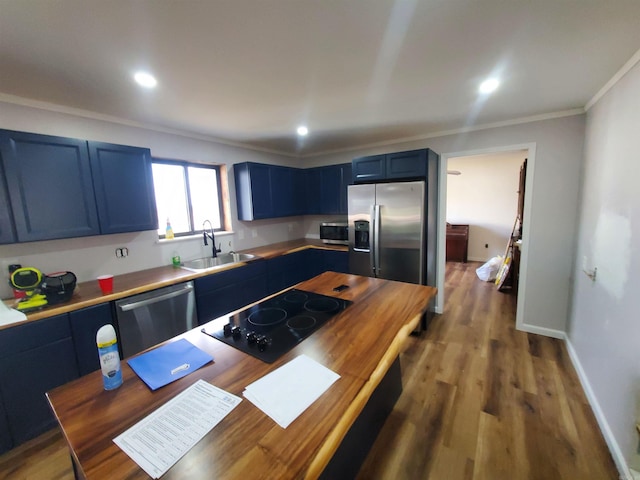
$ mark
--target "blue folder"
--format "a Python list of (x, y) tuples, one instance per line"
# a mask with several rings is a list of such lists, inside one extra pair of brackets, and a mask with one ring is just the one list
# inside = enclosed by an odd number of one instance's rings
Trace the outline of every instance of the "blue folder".
[(213, 361), (213, 357), (195, 346), (185, 339), (181, 339), (157, 348), (126, 361), (128, 364), (143, 381), (148, 385), (151, 390), (155, 390), (189, 374), (211, 361)]

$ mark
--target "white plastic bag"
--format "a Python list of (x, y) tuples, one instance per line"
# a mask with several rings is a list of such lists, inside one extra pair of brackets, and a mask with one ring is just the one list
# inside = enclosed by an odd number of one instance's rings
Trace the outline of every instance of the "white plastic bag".
[(495, 281), (498, 272), (503, 262), (503, 258), (500, 256), (495, 256), (488, 261), (480, 267), (476, 269), (476, 274), (480, 280), (490, 282)]

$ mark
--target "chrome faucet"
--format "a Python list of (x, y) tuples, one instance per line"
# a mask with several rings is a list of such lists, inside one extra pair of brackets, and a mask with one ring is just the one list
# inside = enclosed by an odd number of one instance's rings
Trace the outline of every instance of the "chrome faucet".
[[(210, 238), (212, 243), (212, 257), (215, 258), (217, 257), (217, 254), (221, 252), (221, 248), (216, 248), (214, 230), (211, 222), (208, 219), (203, 222), (203, 233), (204, 245), (207, 246), (208, 244), (208, 238)], [(205, 226), (208, 222), (209, 224), (210, 233), (208, 233)]]

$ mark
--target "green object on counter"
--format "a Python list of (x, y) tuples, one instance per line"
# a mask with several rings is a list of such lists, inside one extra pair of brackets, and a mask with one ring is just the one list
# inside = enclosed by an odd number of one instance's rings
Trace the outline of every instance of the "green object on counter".
[(174, 255), (172, 258), (172, 265), (175, 267), (180, 267), (181, 265), (181, 260), (179, 255)]

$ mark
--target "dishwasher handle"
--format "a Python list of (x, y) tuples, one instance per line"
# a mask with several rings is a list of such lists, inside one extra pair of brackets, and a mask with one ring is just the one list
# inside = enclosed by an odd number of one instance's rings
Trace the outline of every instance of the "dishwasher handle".
[(193, 284), (186, 284), (182, 289), (174, 291), (144, 300), (136, 301), (128, 303), (124, 303), (119, 305), (122, 311), (128, 311), (156, 303), (185, 294), (190, 293), (193, 289)]

